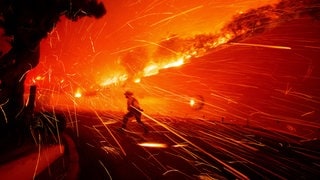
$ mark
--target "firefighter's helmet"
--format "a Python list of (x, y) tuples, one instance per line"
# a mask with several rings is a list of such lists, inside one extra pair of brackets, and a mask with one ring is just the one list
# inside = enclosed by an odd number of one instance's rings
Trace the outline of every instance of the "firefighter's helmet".
[(132, 96), (133, 94), (133, 92), (129, 91), (127, 91), (123, 94), (126, 96)]

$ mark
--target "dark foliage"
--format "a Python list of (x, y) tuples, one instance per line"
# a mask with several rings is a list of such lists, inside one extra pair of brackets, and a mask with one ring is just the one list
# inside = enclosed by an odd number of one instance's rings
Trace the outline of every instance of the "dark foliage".
[(33, 68), (36, 67), (39, 62), (40, 52), (40, 43), (42, 39), (46, 37), (49, 32), (54, 28), (59, 21), (61, 16), (65, 16), (70, 20), (75, 21), (84, 16), (100, 18), (107, 12), (102, 2), (98, 2), (97, 0), (0, 0), (0, 26), (11, 45), (11, 49), (7, 52), (0, 52), (0, 137), (14, 131), (19, 126), (16, 124), (23, 124), (22, 122), (25, 116), (25, 110), (23, 97), (24, 91), (24, 82), (26, 73)]

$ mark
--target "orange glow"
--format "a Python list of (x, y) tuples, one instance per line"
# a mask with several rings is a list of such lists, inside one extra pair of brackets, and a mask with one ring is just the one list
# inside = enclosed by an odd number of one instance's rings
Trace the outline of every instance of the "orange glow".
[(160, 69), (166, 69), (174, 67), (178, 67), (184, 64), (184, 58), (182, 57), (175, 61), (169, 62), (163, 61), (157, 64), (155, 63), (153, 63), (147, 66), (143, 69), (143, 76), (146, 77), (158, 74)]
[(158, 148), (167, 148), (167, 145), (162, 143), (147, 142), (143, 143), (139, 143), (138, 145), (143, 147)]
[(193, 99), (191, 99), (189, 103), (192, 108), (195, 104), (195, 100)]
[(79, 88), (78, 88), (74, 95), (74, 97), (78, 98), (82, 97), (82, 94)]
[(165, 64), (163, 67), (165, 69), (173, 67), (178, 67), (184, 64), (184, 60), (182, 57), (177, 60), (176, 61)]
[[(155, 75), (159, 73), (159, 70), (163, 69), (167, 69), (169, 68), (182, 66), (185, 62), (185, 58), (191, 58), (191, 55), (186, 55), (186, 57), (184, 58), (182, 57), (178, 58), (177, 60), (168, 62), (164, 61), (163, 61), (159, 63), (153, 63), (153, 62), (143, 68), (142, 72), (138, 72), (137, 74), (142, 74), (142, 77), (147, 77)], [(129, 79), (129, 75), (128, 74), (114, 73), (116, 74), (111, 77), (109, 77), (106, 79), (101, 83), (99, 84), (102, 86), (106, 86), (118, 84), (121, 82), (127, 81)], [(141, 77), (140, 77), (133, 79), (133, 82), (138, 83), (142, 82), (141, 81)], [(192, 53), (195, 54), (196, 54), (196, 52)]]
[(189, 145), (185, 144), (175, 144), (177, 145), (173, 145), (172, 147), (177, 147), (175, 148), (182, 147), (187, 147)]
[(37, 81), (44, 80), (44, 77), (40, 76), (38, 76), (34, 79)]
[(156, 64), (152, 64), (148, 66), (143, 69), (143, 73), (144, 77), (152, 76), (153, 75), (157, 74), (159, 70), (159, 66)]
[(141, 79), (139, 78), (137, 78), (133, 81), (136, 83), (140, 83), (141, 81)]
[[(280, 11), (273, 15), (265, 12), (257, 13), (246, 16), (248, 12), (253, 13), (258, 6), (271, 5), (278, 0), (246, 1), (214, 1), (210, 0), (196, 1), (140, 1), (134, 4), (127, 1), (105, 1), (109, 10), (106, 16), (96, 21), (85, 19), (75, 22), (70, 22), (63, 19), (41, 44), (41, 60), (31, 80), (40, 85), (41, 101), (50, 102), (47, 106), (58, 106), (63, 107), (75, 103), (74, 98), (77, 97), (77, 108), (101, 110), (109, 110), (121, 112), (125, 111), (124, 89), (132, 89), (140, 101), (145, 113), (170, 116), (210, 119), (229, 121), (233, 123), (240, 123), (252, 120), (256, 123), (261, 120), (261, 116), (272, 115), (264, 118), (279, 119), (286, 117), (309, 120), (317, 117), (316, 106), (311, 109), (300, 107), (292, 108), (289, 115), (285, 115), (291, 104), (302, 104), (306, 102), (318, 103), (318, 94), (313, 92), (318, 81), (318, 61), (312, 56), (317, 56), (319, 47), (317, 43), (318, 35), (313, 35), (313, 29), (318, 30), (318, 26), (313, 23), (301, 27), (290, 23), (278, 30), (274, 28), (284, 22), (280, 18), (285, 11)], [(260, 23), (269, 19), (278, 19), (270, 23), (271, 27), (262, 27)], [(236, 17), (242, 14), (244, 21), (235, 21)], [(144, 146), (159, 146), (150, 144), (140, 144)], [(192, 94), (193, 98), (184, 98)], [(258, 15), (264, 18), (259, 21)], [(271, 99), (267, 92), (271, 92)], [(272, 108), (267, 106), (271, 102)], [(234, 26), (224, 26), (230, 24)]]
[(106, 86), (114, 84), (118, 84), (119, 83), (127, 80), (128, 79), (128, 75), (126, 74), (118, 74), (120, 75), (115, 75), (112, 77), (110, 77), (104, 80), (100, 85), (102, 86)]
[(232, 35), (228, 33), (227, 34), (223, 34), (218, 38), (217, 43), (216, 41), (214, 46), (211, 47), (216, 47), (223, 44), (227, 43), (229, 40), (233, 38), (233, 35)]
[[(96, 21), (89, 19), (83, 19), (77, 22), (71, 22), (63, 18), (48, 36), (41, 44), (41, 61), (46, 63), (38, 65), (44, 69), (38, 68), (38, 74), (43, 74), (47, 67), (52, 68), (52, 73), (75, 75), (84, 76), (88, 79), (99, 79), (97, 83), (101, 86), (106, 86), (113, 85), (130, 80), (131, 72), (125, 72), (124, 74), (108, 75), (97, 73), (106, 69), (111, 70), (109, 64), (118, 64), (120, 57), (130, 51), (137, 47), (146, 46), (146, 42), (156, 42), (147, 44), (152, 46), (164, 39), (169, 40), (171, 35), (190, 38), (198, 34), (218, 33), (223, 26), (225, 22), (229, 21), (236, 13), (244, 12), (248, 9), (277, 2), (277, 0), (253, 1), (248, 1), (239, 3), (236, 1), (229, 1), (232, 5), (223, 7), (223, 12), (216, 9), (224, 5), (224, 1), (213, 3), (209, 0), (199, 2), (189, 0), (185, 1), (159, 2), (158, 6), (153, 6), (152, 3), (144, 2), (135, 3), (129, 6), (127, 2), (118, 1), (108, 2), (102, 0), (107, 5), (108, 13), (103, 18)], [(160, 57), (156, 56), (151, 58), (154, 63), (143, 62), (138, 70), (139, 78), (152, 76), (158, 74), (161, 69), (181, 66), (185, 64), (185, 60), (196, 56), (200, 56), (207, 49), (197, 49), (193, 47), (186, 49), (182, 52), (178, 49), (171, 49), (171, 47), (162, 47), (172, 53), (176, 52), (178, 56), (176, 60), (170, 61), (171, 57)], [(220, 39), (210, 43), (207, 42), (206, 46), (211, 48), (227, 42), (232, 36), (231, 34), (222, 34)], [(150, 7), (149, 11), (137, 11), (144, 7)], [(140, 58), (145, 61), (150, 61), (150, 58)], [(149, 47), (146, 47), (148, 53), (152, 54)], [(141, 81), (134, 78), (133, 82)], [(39, 77), (30, 79), (38, 80)], [(81, 81), (76, 83), (82, 85)], [(105, 77), (101, 81), (101, 76)], [(214, 4), (220, 4), (218, 7)], [(82, 41), (78, 40), (80, 36)]]

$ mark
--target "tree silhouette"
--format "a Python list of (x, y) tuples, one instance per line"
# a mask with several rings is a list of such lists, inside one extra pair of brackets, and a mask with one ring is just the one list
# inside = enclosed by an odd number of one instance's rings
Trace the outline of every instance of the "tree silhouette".
[(24, 92), (24, 86), (25, 76), (29, 70), (37, 66), (39, 62), (40, 52), (40, 43), (55, 26), (59, 21), (61, 16), (66, 16), (70, 21), (75, 21), (84, 16), (99, 18), (103, 16), (106, 12), (106, 10), (103, 3), (96, 0), (0, 0), (0, 28), (3, 30), (5, 38), (10, 40), (11, 48), (8, 52), (0, 52), (0, 136), (1, 136), (11, 131), (18, 124), (25, 109), (23, 96)]

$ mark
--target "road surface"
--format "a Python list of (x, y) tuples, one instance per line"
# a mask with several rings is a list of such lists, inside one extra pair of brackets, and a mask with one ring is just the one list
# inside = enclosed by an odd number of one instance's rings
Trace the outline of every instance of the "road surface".
[(232, 125), (219, 121), (200, 119), (186, 119), (170, 117), (152, 117), (147, 115), (143, 116), (143, 121), (148, 125), (150, 132), (145, 134), (142, 127), (137, 124), (134, 119), (128, 123), (128, 130), (124, 132), (117, 130), (121, 125), (121, 114), (102, 112), (83, 112), (76, 114), (71, 128), (67, 130), (73, 137), (77, 145), (80, 159), (80, 179), (208, 179), (313, 179), (320, 176), (320, 148), (318, 139), (303, 139), (293, 136), (246, 126)]

